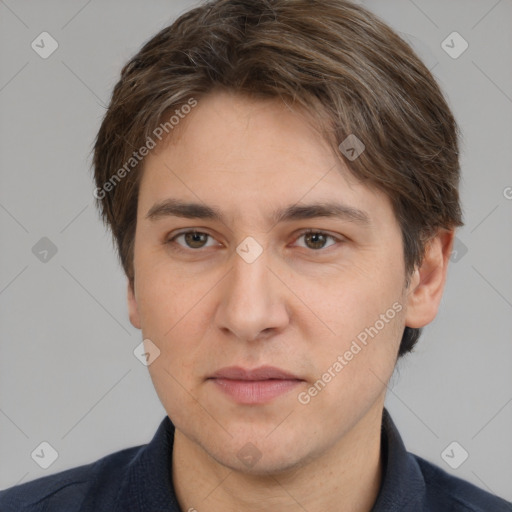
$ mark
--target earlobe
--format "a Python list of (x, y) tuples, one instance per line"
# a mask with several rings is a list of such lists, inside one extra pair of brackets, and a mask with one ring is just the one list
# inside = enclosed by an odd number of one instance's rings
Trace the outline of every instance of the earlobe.
[(454, 239), (454, 230), (440, 229), (436, 235), (426, 244), (424, 258), (420, 266), (413, 274), (407, 294), (407, 311), (405, 319), (405, 325), (412, 328), (421, 328), (431, 322), (436, 316), (446, 281), (447, 270)]
[(129, 318), (132, 325), (137, 329), (141, 329), (141, 325), (140, 320), (139, 313), (134, 291), (132, 284), (128, 280), (127, 287), (127, 298), (129, 313)]

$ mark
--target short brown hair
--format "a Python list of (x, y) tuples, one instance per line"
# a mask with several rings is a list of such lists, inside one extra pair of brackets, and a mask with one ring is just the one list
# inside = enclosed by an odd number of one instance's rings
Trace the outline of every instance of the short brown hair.
[[(459, 172), (458, 127), (436, 81), (408, 44), (375, 15), (360, 6), (344, 0), (213, 0), (187, 12), (148, 41), (123, 69), (95, 142), (93, 163), (96, 185), (95, 195), (104, 221), (111, 229), (122, 265), (132, 287), (134, 282), (133, 256), (139, 183), (144, 163), (133, 160), (134, 152), (145, 145), (165, 117), (194, 98), (198, 99), (218, 88), (258, 98), (277, 98), (323, 118), (326, 138), (354, 175), (369, 186), (377, 187), (389, 196), (402, 231), (406, 276), (422, 261), (426, 241), (440, 228), (452, 229), (463, 224), (458, 193)], [(363, 142), (365, 150), (356, 160), (349, 159), (337, 148), (351, 133)], [(422, 330), (405, 327), (398, 356), (412, 350)], [(125, 165), (132, 158), (133, 170)]]

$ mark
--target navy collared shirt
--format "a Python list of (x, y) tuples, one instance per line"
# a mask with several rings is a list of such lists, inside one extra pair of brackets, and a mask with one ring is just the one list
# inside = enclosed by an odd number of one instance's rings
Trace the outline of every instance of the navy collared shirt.
[[(67, 470), (0, 491), (0, 512), (183, 512), (178, 505), (172, 482), (172, 453), (174, 434), (174, 427), (169, 418), (165, 417), (150, 443), (113, 453), (90, 464)], [(421, 458), (407, 452), (400, 436), (388, 412), (384, 408), (383, 415), (381, 444), (384, 470), (380, 491), (371, 512), (512, 512), (512, 504), (450, 474)]]

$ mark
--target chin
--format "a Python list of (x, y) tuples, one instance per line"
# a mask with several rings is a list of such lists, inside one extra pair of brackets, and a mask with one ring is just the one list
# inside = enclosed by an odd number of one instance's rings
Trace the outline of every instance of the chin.
[(212, 446), (202, 446), (209, 454), (213, 458), (220, 464), (234, 471), (256, 476), (267, 476), (293, 472), (303, 466), (315, 456), (310, 452), (311, 448), (302, 444), (292, 436), (277, 436), (273, 439), (264, 439), (269, 434), (267, 429), (264, 435), (258, 436), (235, 436), (226, 443)]
[(261, 453), (261, 458), (253, 462), (249, 459), (241, 460), (237, 455), (236, 457), (222, 458), (227, 460), (216, 460), (221, 464), (234, 471), (247, 474), (253, 476), (259, 476), (264, 477), (271, 476), (275, 476), (292, 473), (305, 465), (304, 459), (299, 456), (292, 454), (288, 453), (278, 454), (274, 453), (265, 455)]

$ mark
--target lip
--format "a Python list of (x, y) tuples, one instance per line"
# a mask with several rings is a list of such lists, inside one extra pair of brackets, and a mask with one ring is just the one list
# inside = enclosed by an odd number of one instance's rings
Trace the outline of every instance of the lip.
[(276, 367), (270, 366), (263, 366), (253, 369), (246, 369), (236, 366), (232, 366), (223, 368), (215, 372), (210, 378), (218, 378), (235, 380), (254, 381), (260, 381), (272, 379), (291, 380), (304, 380), (299, 377)]
[(261, 404), (269, 402), (281, 395), (286, 393), (304, 381), (304, 379), (278, 368), (270, 366), (264, 366), (254, 369), (246, 369), (239, 367), (228, 367), (218, 370), (209, 378), (218, 388), (221, 391), (237, 403), (242, 404)]

